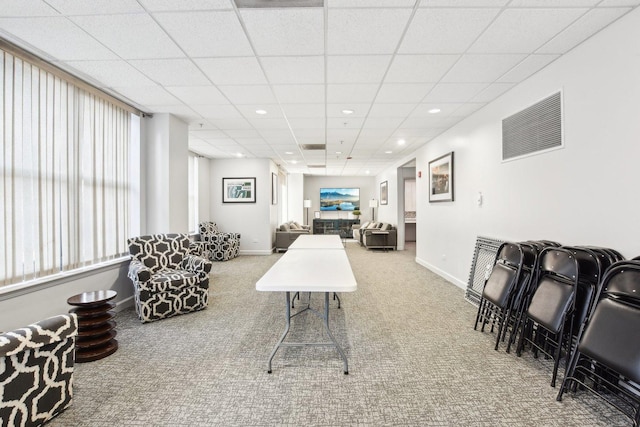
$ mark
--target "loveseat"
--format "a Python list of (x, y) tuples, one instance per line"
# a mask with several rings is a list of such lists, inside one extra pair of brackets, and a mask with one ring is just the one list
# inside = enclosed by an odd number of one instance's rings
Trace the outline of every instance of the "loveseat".
[(368, 249), (373, 249), (377, 248), (384, 249), (397, 249), (397, 230), (392, 224), (381, 222), (367, 222), (356, 228), (354, 224), (353, 233), (354, 239), (356, 239), (360, 244)]
[(294, 221), (286, 223), (280, 225), (276, 231), (276, 244), (275, 242), (276, 251), (286, 251), (291, 244), (302, 234), (310, 234), (310, 227), (306, 225), (301, 225)]
[(39, 426), (50, 420), (71, 405), (73, 396), (74, 350), (78, 329), (76, 314), (70, 313), (49, 318), (20, 329), (0, 334), (0, 426)]

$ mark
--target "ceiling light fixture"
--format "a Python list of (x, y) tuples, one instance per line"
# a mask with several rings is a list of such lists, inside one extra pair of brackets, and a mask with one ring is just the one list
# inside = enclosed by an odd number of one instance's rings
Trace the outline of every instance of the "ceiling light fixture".
[(335, 154), (339, 154), (338, 155), (343, 153), (340, 151), (336, 151)]
[(267, 114), (267, 111), (262, 109), (255, 110), (256, 114), (263, 115)]
[(440, 110), (442, 109), (437, 108), (433, 108), (429, 110), (428, 109), (428, 113), (432, 114), (436, 114), (442, 111)]
[(297, 164), (297, 161), (295, 160), (291, 160), (292, 165), (293, 164)]
[(349, 109), (346, 109), (342, 110), (342, 113), (346, 115), (349, 115), (354, 113), (354, 110)]
[(403, 145), (407, 142), (403, 139), (401, 139), (397, 141), (398, 145)]
[(385, 154), (392, 154), (392, 151), (385, 151)]
[(294, 153), (290, 151), (286, 151), (285, 154), (290, 155), (292, 155)]
[(239, 158), (243, 157), (243, 154), (239, 152), (235, 155)]

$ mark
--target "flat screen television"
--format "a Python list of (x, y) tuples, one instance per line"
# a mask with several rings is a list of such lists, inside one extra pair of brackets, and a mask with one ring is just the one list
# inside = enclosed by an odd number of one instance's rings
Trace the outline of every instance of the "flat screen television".
[(352, 211), (360, 208), (360, 203), (359, 188), (320, 188), (320, 211)]

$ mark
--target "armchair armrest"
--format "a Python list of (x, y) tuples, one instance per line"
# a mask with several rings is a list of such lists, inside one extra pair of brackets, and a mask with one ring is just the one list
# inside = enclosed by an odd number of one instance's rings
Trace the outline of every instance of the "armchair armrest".
[(77, 335), (78, 328), (77, 317), (75, 313), (55, 316), (38, 322), (23, 328), (17, 329), (13, 331), (0, 334), (0, 357), (5, 357), (13, 355), (29, 349), (36, 349), (51, 344), (64, 341)]
[(152, 271), (141, 262), (135, 259), (131, 259), (128, 271), (128, 276), (134, 283), (147, 282), (151, 278)]
[(187, 255), (182, 259), (181, 267), (185, 270), (197, 274), (202, 279), (206, 278), (211, 270), (212, 266), (212, 262), (203, 258), (197, 256), (191, 255)]

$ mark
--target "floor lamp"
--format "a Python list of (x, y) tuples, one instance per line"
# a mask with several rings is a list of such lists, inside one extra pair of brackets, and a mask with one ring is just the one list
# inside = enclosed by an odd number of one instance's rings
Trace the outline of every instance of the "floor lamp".
[(371, 199), (369, 202), (369, 206), (372, 210), (372, 221), (375, 221), (375, 209), (378, 205), (378, 201), (375, 199)]
[(303, 202), (303, 206), (306, 210), (306, 225), (309, 225), (308, 216), (308, 211), (311, 206), (311, 200), (307, 199), (306, 198)]

